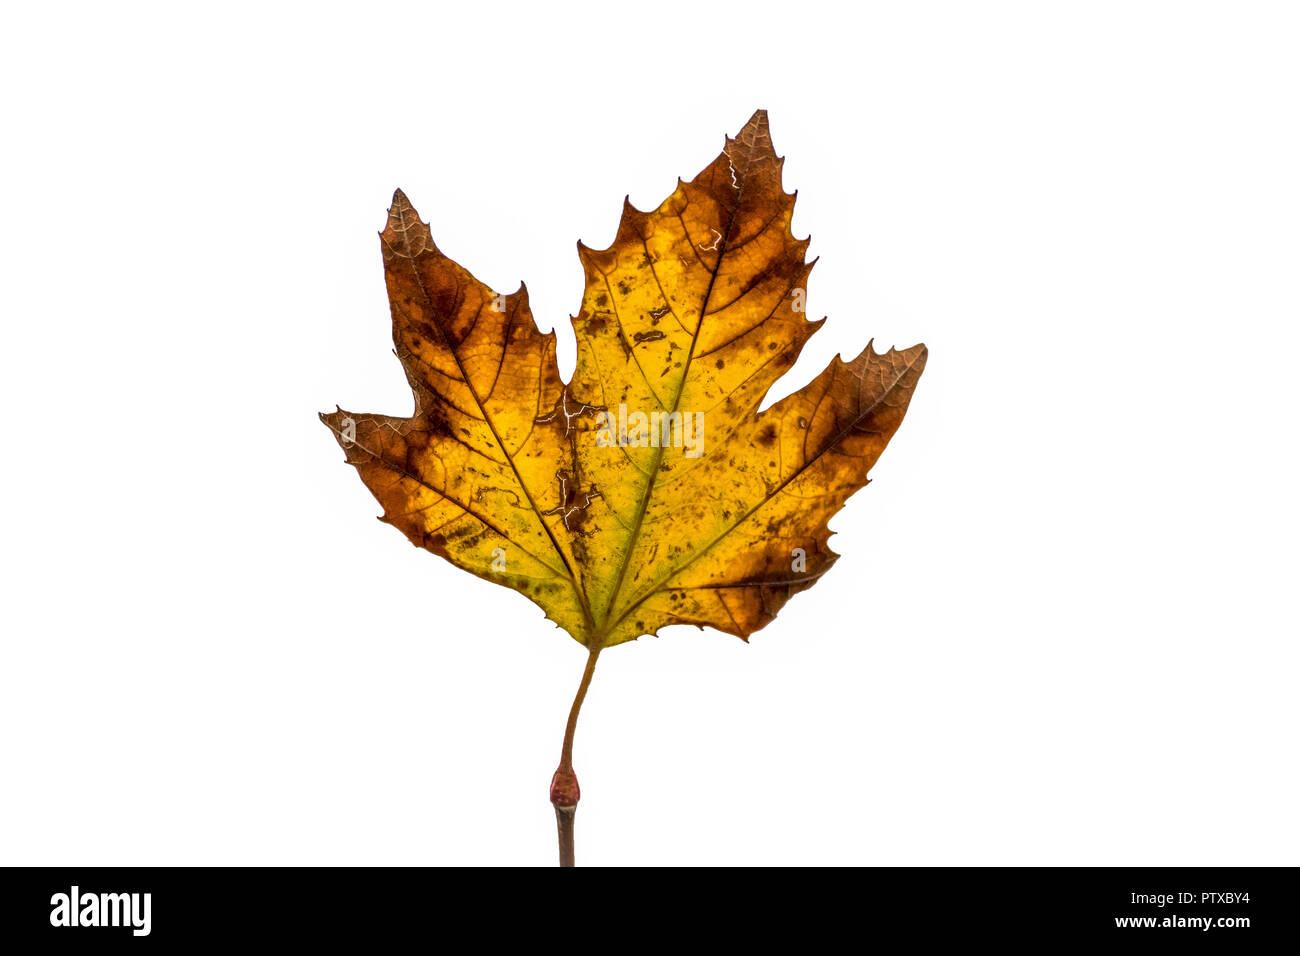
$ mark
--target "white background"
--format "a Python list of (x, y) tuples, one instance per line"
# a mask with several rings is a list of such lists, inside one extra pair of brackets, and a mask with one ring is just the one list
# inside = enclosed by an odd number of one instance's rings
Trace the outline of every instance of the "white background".
[(4, 627), (0, 682), (0, 862), (23, 864), (435, 863), (552, 865), (556, 838), (546, 790), (585, 653), (524, 598), (455, 570), (373, 519), (379, 510), (315, 414), (334, 406), (407, 415), (413, 404), (392, 349), (377, 234), (395, 185), (407, 191), (443, 249), (497, 289), (527, 281), (539, 323), (558, 326), (566, 376), (583, 279), (573, 243), (608, 244), (625, 194), (647, 209), (710, 162), (756, 107), (768, 108), (787, 188), (800, 190), (794, 232), (813, 235), (809, 315), (830, 317), (777, 392), (803, 385), (837, 352), (927, 342), (932, 356), (906, 421), (863, 492), (834, 520), (837, 568), (751, 641), (681, 628), (603, 654), (577, 735), (580, 864), (1298, 864), (1296, 364), (1300, 335), (1300, 156), (1296, 8), (1267, 3), (691, 4), (277, 6), (12, 6), (0, 31), (4, 457)]

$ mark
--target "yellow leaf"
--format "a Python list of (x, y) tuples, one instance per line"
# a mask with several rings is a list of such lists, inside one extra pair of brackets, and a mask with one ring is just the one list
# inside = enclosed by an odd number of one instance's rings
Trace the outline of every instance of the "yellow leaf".
[(573, 323), (578, 345), (576, 372), (566, 386), (557, 371), (554, 335), (537, 331), (524, 289), (501, 296), (441, 253), (406, 197), (397, 191), (381, 238), (396, 349), (416, 398), (410, 418), (338, 411), (322, 416), (392, 523), (416, 543), (468, 571), (526, 594), (572, 636), (594, 652), (677, 623), (710, 626), (744, 638), (768, 623), (792, 595), (810, 586), (834, 564), (827, 522), (859, 488), (903, 417), (927, 356), (924, 346), (878, 354), (869, 346), (850, 362), (837, 358), (812, 382), (759, 415), (762, 399), (820, 325), (803, 314), (811, 263), (789, 229), (795, 198), (784, 192), (765, 113), (759, 110), (710, 166), (649, 213), (625, 206), (615, 241), (604, 251), (578, 247), (587, 282), (582, 307)]

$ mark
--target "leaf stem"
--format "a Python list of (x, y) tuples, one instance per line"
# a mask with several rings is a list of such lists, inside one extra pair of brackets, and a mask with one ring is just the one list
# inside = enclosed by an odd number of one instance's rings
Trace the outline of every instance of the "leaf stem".
[(560, 867), (574, 867), (574, 819), (580, 795), (577, 778), (572, 766), (572, 749), (579, 712), (594, 674), (596, 662), (601, 648), (601, 644), (596, 644), (589, 652), (585, 669), (568, 717), (559, 764), (551, 782), (550, 798), (556, 812)]

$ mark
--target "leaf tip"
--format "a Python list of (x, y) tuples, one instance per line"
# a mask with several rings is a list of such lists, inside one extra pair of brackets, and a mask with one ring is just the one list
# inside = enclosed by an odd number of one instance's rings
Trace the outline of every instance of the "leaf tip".
[(385, 256), (394, 255), (401, 258), (414, 258), (423, 253), (431, 250), (436, 252), (429, 227), (419, 216), (418, 212), (401, 189), (397, 188), (394, 192), (385, 227), (380, 234), (386, 249)]
[(761, 108), (756, 110), (734, 138), (728, 137), (733, 142), (738, 143), (747, 148), (775, 156), (770, 133), (770, 127), (767, 110)]

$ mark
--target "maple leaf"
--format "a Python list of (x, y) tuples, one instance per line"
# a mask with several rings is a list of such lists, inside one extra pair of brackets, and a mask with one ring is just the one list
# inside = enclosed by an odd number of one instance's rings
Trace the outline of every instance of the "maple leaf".
[[(807, 244), (790, 233), (795, 196), (784, 192), (765, 112), (759, 110), (696, 179), (683, 183), (652, 213), (625, 204), (613, 245), (599, 252), (578, 244), (587, 284), (574, 326), (578, 347), (575, 373), (566, 385), (556, 365), (555, 333), (542, 334), (531, 317), (526, 288), (501, 296), (441, 252), (402, 191), (396, 192), (381, 239), (396, 350), (416, 399), (408, 418), (338, 411), (322, 416), (392, 523), (412, 541), (471, 573), (522, 592), (590, 651), (589, 666), (570, 718), (560, 770), (565, 771), (576, 713), (600, 650), (676, 624), (707, 626), (745, 638), (769, 622), (792, 595), (814, 584), (835, 562), (827, 522), (859, 487), (901, 422), (927, 357), (924, 345), (877, 354), (870, 344), (849, 362), (838, 357), (814, 380), (759, 414), (764, 398), (822, 322), (806, 319)], [(557, 807), (577, 803), (570, 765), (552, 790)]]
[(339, 411), (323, 416), (391, 522), (414, 542), (476, 575), (521, 591), (582, 644), (610, 646), (684, 622), (747, 637), (770, 621), (791, 595), (811, 585), (835, 563), (826, 522), (858, 488), (899, 424), (927, 358), (924, 346), (878, 354), (869, 346), (850, 362), (836, 358), (816, 380), (759, 414), (758, 406), (822, 322), (807, 321), (802, 309), (811, 264), (789, 230), (795, 196), (784, 193), (764, 111), (759, 110), (710, 166), (648, 214), (626, 203), (615, 241), (603, 252), (578, 245), (587, 283), (581, 311), (573, 323), (578, 342), (577, 368), (566, 388), (557, 368), (554, 333), (540, 333), (529, 309), (526, 288), (501, 297), (440, 251), (402, 191), (397, 192), (381, 237), (396, 349), (416, 398), (415, 414), (406, 418)]

